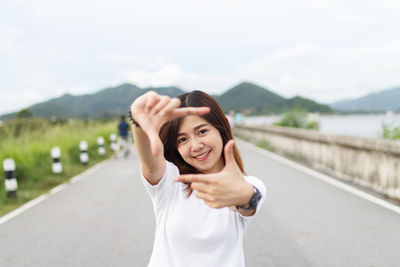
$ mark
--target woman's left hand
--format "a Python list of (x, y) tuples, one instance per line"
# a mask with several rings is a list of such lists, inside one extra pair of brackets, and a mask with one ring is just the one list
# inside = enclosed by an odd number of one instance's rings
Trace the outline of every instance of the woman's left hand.
[(234, 157), (233, 151), (234, 141), (230, 140), (226, 145), (224, 150), (225, 158), (225, 165), (221, 172), (209, 174), (190, 174), (178, 176), (175, 180), (177, 182), (191, 183), (191, 187), (193, 190), (197, 190), (196, 195), (199, 198), (203, 199), (207, 205), (213, 208), (217, 208), (230, 207), (234, 210), (232, 207), (239, 205), (245, 205), (249, 203), (254, 192), (253, 190), (253, 186), (246, 181), (243, 177), (243, 174), (238, 166)]

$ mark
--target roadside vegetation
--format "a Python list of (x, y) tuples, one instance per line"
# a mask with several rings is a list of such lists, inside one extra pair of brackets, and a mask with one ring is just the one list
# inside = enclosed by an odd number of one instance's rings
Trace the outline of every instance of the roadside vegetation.
[(382, 122), (382, 137), (386, 139), (399, 140), (400, 140), (400, 126), (397, 126), (393, 123)]
[(255, 142), (255, 144), (256, 146), (267, 150), (271, 152), (275, 152), (275, 148), (267, 141), (266, 140), (263, 140)]
[(307, 117), (308, 115), (307, 111), (304, 110), (299, 108), (295, 108), (295, 109), (283, 114), (279, 122), (277, 122), (272, 125), (287, 127), (310, 129), (318, 130), (319, 128), (319, 123), (316, 121), (309, 121)]
[[(45, 119), (28, 119), (21, 116), (20, 118), (5, 122), (0, 128), (0, 162), (1, 166), (0, 181), (0, 216), (46, 192), (57, 185), (66, 182), (70, 178), (80, 173), (86, 169), (103, 160), (111, 155), (109, 143), (109, 137), (111, 133), (116, 132), (117, 121), (87, 121), (77, 120), (68, 122), (65, 120), (60, 120), (51, 122)], [(18, 183), (17, 198), (7, 198), (4, 183), (4, 179), (3, 161), (7, 158), (13, 158), (16, 165), (16, 175)], [(50, 153), (51, 149), (57, 145), (61, 150), (61, 160), (63, 171), (61, 174), (52, 174), (52, 159)], [(79, 141), (86, 140), (88, 144), (89, 163), (85, 166), (80, 163)], [(105, 145), (107, 153), (101, 157), (98, 153), (98, 147), (96, 141), (99, 136), (103, 136), (106, 142)]]

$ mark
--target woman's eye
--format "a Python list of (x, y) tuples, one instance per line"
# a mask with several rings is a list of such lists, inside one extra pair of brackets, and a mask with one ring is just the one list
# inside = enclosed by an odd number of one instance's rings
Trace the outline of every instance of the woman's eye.
[(184, 137), (179, 139), (178, 138), (178, 143), (182, 143), (186, 141), (186, 138)]
[(199, 133), (200, 135), (206, 133), (207, 131), (207, 129), (203, 129), (199, 131)]

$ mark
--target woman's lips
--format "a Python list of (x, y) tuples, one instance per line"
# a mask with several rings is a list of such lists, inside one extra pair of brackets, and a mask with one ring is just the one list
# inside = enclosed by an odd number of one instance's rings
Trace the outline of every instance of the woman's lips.
[(209, 157), (211, 149), (210, 151), (208, 151), (199, 155), (195, 157), (194, 158), (198, 161), (204, 161)]

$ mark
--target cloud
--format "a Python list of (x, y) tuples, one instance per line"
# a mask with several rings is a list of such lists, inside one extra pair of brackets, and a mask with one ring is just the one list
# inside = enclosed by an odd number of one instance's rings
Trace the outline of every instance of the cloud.
[(76, 84), (72, 85), (67, 85), (60, 88), (59, 87), (58, 94), (61, 95), (67, 93), (73, 94), (75, 95), (79, 95), (93, 93), (94, 90), (99, 90), (99, 88), (95, 88), (95, 89), (91, 86), (87, 84)]
[(286, 96), (303, 95), (320, 101), (329, 102), (348, 97), (357, 97), (375, 90), (379, 90), (400, 85), (400, 77), (397, 73), (400, 68), (400, 42), (392, 42), (386, 44), (371, 46), (333, 47), (326, 46), (316, 43), (302, 43), (285, 49), (279, 50), (267, 56), (244, 65), (241, 70), (242, 75), (252, 80), (257, 81)]
[(95, 88), (86, 84), (69, 84), (65, 85), (53, 80), (51, 77), (47, 76), (48, 72), (42, 69), (43, 70), (35, 70), (35, 73), (39, 75), (35, 78), (32, 78), (19, 83), (15, 86), (19, 88), (28, 88), (30, 89), (1, 91), (1, 98), (2, 104), (0, 114), (3, 114), (20, 110), (20, 109), (28, 107), (34, 104), (42, 102), (52, 98), (58, 97), (66, 93), (70, 93), (76, 95), (80, 95), (86, 93), (92, 93), (100, 88)]
[(174, 63), (170, 63), (155, 69), (146, 71), (139, 69), (126, 70), (121, 73), (121, 75), (124, 79), (137, 85), (140, 87), (148, 87), (171, 86), (173, 85), (181, 87), (185, 90), (191, 91), (192, 90), (202, 90), (213, 94), (222, 92), (229, 86), (238, 81), (233, 75), (205, 74), (195, 73), (184, 71), (182, 67)]
[(247, 80), (258, 84), (286, 97), (291, 97), (299, 95), (327, 103), (346, 98), (360, 97), (373, 91), (386, 89), (400, 85), (400, 77), (397, 72), (400, 68), (400, 42), (392, 42), (387, 44), (371, 46), (336, 47), (325, 46), (318, 43), (300, 43), (285, 49), (278, 50), (268, 55), (244, 64), (234, 73), (222, 75), (217, 73), (213, 74), (203, 74), (185, 71), (183, 67), (175, 63), (169, 63), (151, 70), (136, 69), (126, 70), (121, 73), (121, 78), (134, 83), (141, 87), (158, 86), (167, 86), (176, 85), (188, 90), (200, 89), (210, 93), (220, 93), (242, 81)]
[(33, 90), (26, 90), (18, 92), (10, 91), (3, 93), (2, 94), (2, 110), (1, 114), (3, 114), (11, 112), (15, 112), (23, 108), (43, 100), (43, 96), (42, 92)]
[(0, 53), (9, 53), (14, 50), (14, 49), (18, 44), (18, 40), (22, 37), (23, 33), (23, 31), (14, 27), (9, 26), (5, 25), (0, 25)]
[[(352, 0), (342, 1), (332, 0), (236, 1), (214, 1), (208, 0), (194, 3), (180, 0), (162, 1), (86, 1), (51, 1), (5, 0), (0, 3), (0, 82), (0, 110), (11, 110), (32, 103), (36, 100), (48, 99), (66, 92), (81, 94), (129, 81), (142, 87), (176, 85), (187, 90), (200, 89), (210, 93), (220, 93), (244, 80), (252, 81), (287, 97), (301, 95), (321, 101), (331, 102), (339, 98), (356, 97), (376, 90), (399, 86), (399, 43), (398, 33), (400, 0), (368, 1)], [(4, 90), (13, 91), (13, 100), (20, 106), (11, 106), (6, 100)]]
[(111, 53), (109, 54), (105, 54), (98, 56), (98, 60), (107, 62), (118, 63), (135, 63), (142, 60), (141, 58), (134, 54), (127, 54), (115, 53)]

